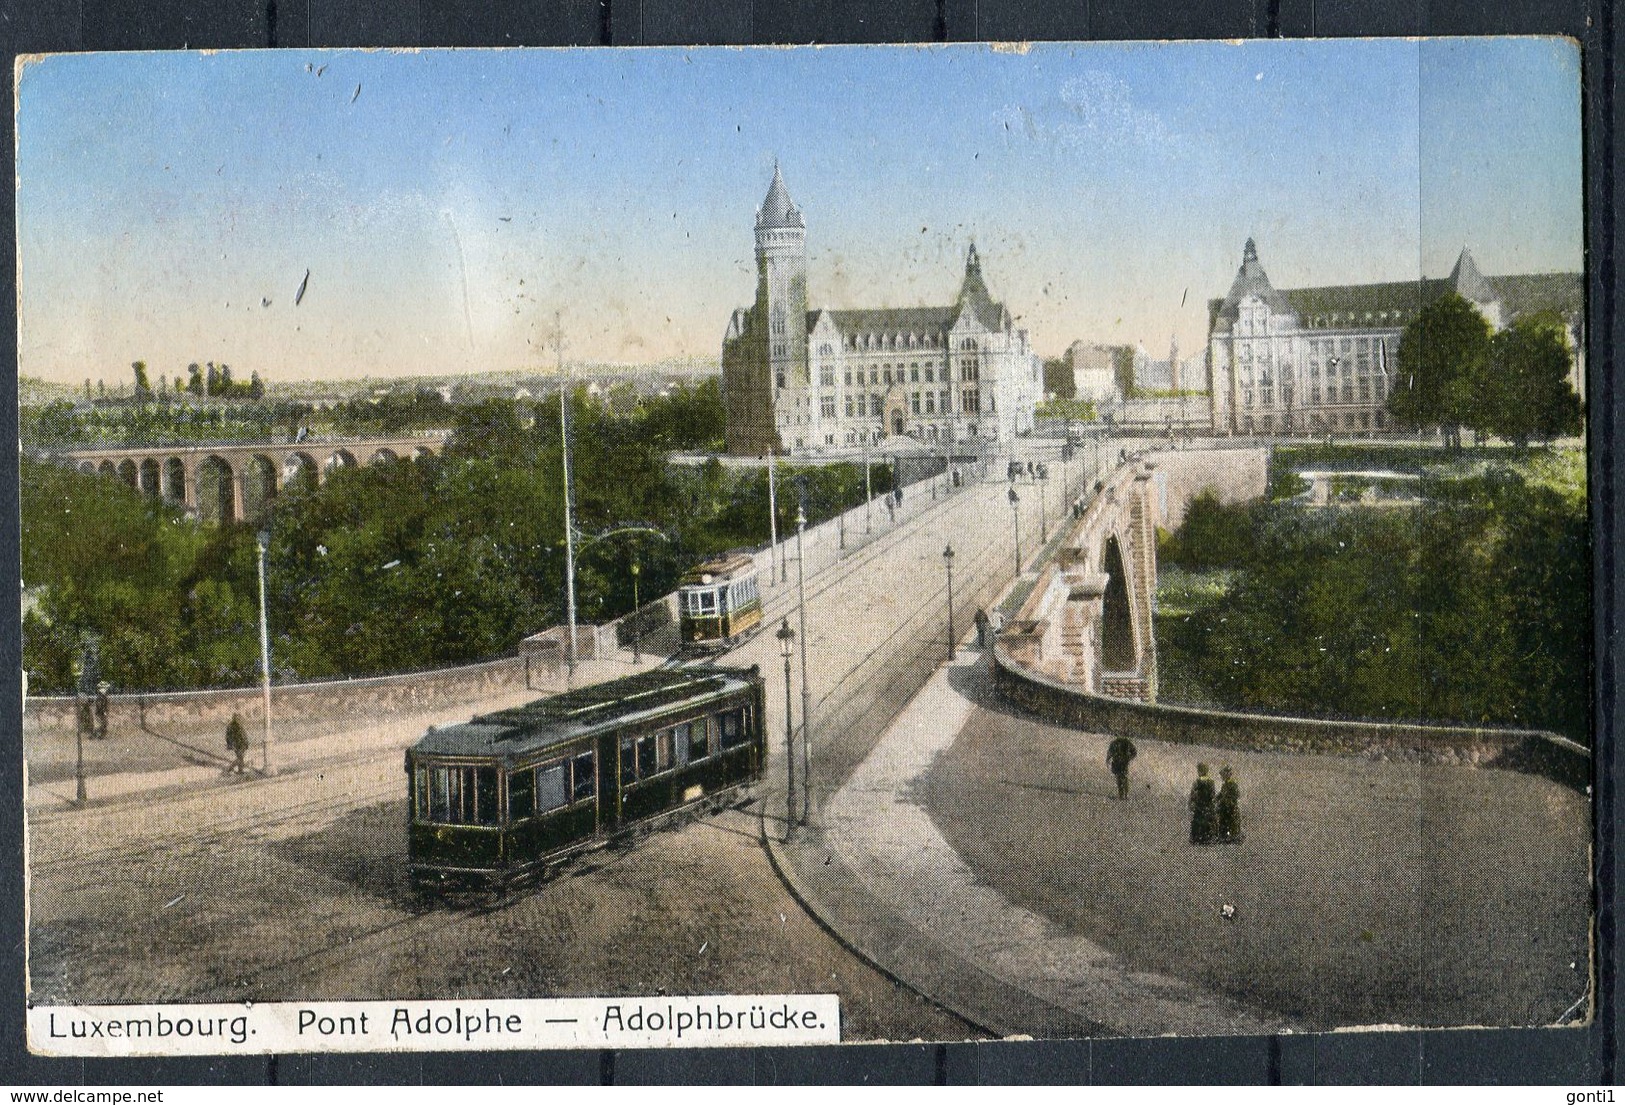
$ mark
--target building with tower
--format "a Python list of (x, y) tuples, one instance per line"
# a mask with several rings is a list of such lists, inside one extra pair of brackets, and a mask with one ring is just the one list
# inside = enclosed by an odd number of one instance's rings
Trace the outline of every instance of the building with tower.
[(1256, 434), (1382, 431), (1390, 428), (1386, 411), (1401, 334), (1424, 306), (1450, 291), (1472, 302), (1497, 330), (1528, 314), (1549, 310), (1565, 320), (1576, 361), (1571, 382), (1583, 400), (1585, 393), (1584, 326), (1584, 278), (1576, 272), (1485, 277), (1465, 247), (1448, 278), (1361, 285), (1275, 289), (1261, 264), (1253, 239), (1246, 241), (1242, 263), (1226, 297), (1209, 301), (1208, 369), (1214, 431), (1224, 433)]
[(930, 445), (998, 445), (1032, 429), (1034, 409), (1042, 393), (1041, 361), (1032, 351), (1026, 330), (1015, 328), (1010, 312), (989, 293), (976, 247), (971, 244), (959, 293), (951, 305), (939, 307), (854, 309), (810, 308), (808, 295), (805, 222), (777, 167), (755, 222), (757, 285), (754, 305), (734, 311), (723, 342), (722, 365), (727, 451), (733, 455), (808, 454), (877, 445), (889, 437)]

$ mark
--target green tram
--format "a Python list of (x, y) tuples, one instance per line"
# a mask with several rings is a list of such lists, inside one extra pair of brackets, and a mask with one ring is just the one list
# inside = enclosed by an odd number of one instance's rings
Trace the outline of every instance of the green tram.
[(499, 886), (537, 874), (577, 852), (630, 836), (661, 821), (732, 801), (761, 777), (764, 758), (763, 680), (758, 670), (689, 665), (652, 670), (429, 730), (406, 754), (409, 800), (408, 858), (411, 877), (420, 888), (459, 884)]
[(731, 553), (702, 562), (681, 579), (678, 595), (680, 635), (683, 648), (689, 652), (724, 651), (737, 645), (759, 630), (763, 621), (762, 606), (754, 557), (747, 553)]

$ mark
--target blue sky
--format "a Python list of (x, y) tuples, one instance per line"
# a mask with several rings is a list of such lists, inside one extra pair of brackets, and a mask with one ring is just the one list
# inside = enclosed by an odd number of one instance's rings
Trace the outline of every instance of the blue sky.
[(1205, 299), (1225, 293), (1249, 235), (1278, 286), (1442, 276), (1465, 243), (1487, 273), (1572, 270), (1582, 267), (1578, 54), (1562, 39), (1039, 45), (1020, 53), (981, 46), (67, 55), (28, 63), (19, 84), (18, 135), (21, 371), (50, 379), (122, 381), (135, 358), (170, 376), (193, 360), (228, 361), (240, 377), (385, 376), (549, 365), (554, 312), (560, 313), (572, 359), (631, 362), (716, 353), (731, 310), (754, 296), (752, 218), (777, 160), (808, 224), (810, 298), (815, 306), (901, 306), (950, 301), (973, 237), (991, 285), (1048, 355), (1081, 338), (1197, 352), (1205, 338)]

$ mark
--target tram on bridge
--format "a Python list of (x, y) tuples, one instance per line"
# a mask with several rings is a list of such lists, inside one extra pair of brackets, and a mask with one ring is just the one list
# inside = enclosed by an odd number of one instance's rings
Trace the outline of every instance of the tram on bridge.
[(746, 797), (762, 774), (765, 753), (764, 682), (757, 667), (684, 666), (660, 668), (472, 718), (470, 722), (430, 729), (405, 755), (409, 802), (408, 871), (418, 888), (499, 887), (540, 875), (577, 853)]
[(755, 634), (763, 624), (762, 606), (754, 557), (747, 553), (730, 553), (701, 563), (682, 578), (678, 594), (680, 637), (684, 652), (721, 652), (732, 648)]

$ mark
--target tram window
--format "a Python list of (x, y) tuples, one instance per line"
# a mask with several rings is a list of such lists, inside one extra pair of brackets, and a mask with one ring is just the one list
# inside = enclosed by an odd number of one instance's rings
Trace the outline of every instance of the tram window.
[(721, 746), (726, 749), (745, 743), (748, 739), (745, 730), (743, 710), (732, 710), (717, 715), (720, 728)]
[(645, 778), (654, 774), (658, 771), (657, 755), (657, 743), (655, 734), (648, 734), (637, 739), (636, 746), (636, 769), (638, 778)]
[(429, 797), (430, 791), (429, 770), (421, 765), (414, 768), (414, 807), (415, 817), (419, 820), (429, 820)]
[(695, 758), (692, 754), (692, 731), (694, 727), (692, 723), (684, 723), (674, 727), (671, 731), (671, 738), (674, 761), (678, 766), (686, 764)]
[(530, 817), (535, 811), (535, 772), (529, 769), (509, 774), (508, 781), (508, 805), (510, 821), (518, 821)]
[(493, 825), (499, 822), (498, 784), (497, 772), (493, 767), (475, 768), (475, 798), (474, 820), (483, 825)]
[(672, 767), (675, 760), (673, 730), (663, 730), (657, 736), (657, 765), (659, 770), (666, 770)]
[(635, 752), (635, 738), (627, 737), (622, 739), (620, 747), (620, 781), (622, 788), (637, 779)]
[(575, 756), (573, 763), (573, 785), (572, 800), (579, 801), (592, 798), (595, 788), (595, 769), (593, 753), (588, 752)]
[(566, 762), (560, 762), (537, 768), (535, 772), (535, 805), (538, 813), (544, 813), (567, 805)]

